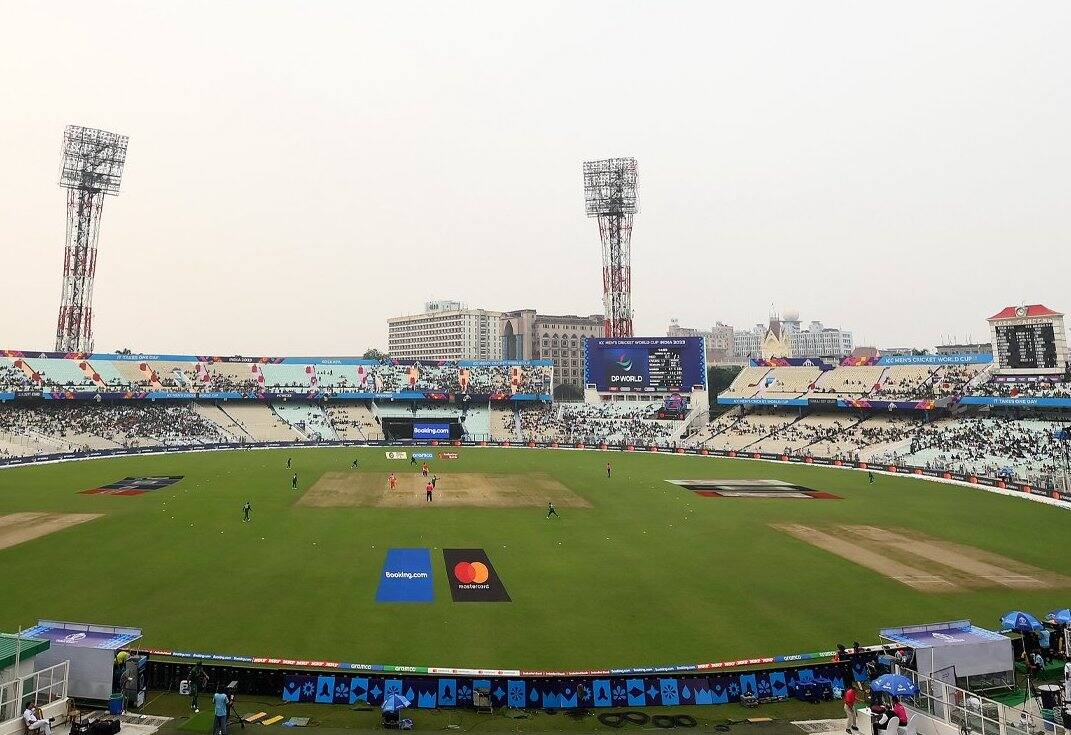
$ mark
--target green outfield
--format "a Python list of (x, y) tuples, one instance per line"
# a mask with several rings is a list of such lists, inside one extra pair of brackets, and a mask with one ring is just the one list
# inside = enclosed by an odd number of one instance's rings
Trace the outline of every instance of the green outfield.
[[(878, 627), (967, 617), (991, 627), (1005, 611), (1018, 607), (1038, 614), (1071, 604), (1071, 580), (1061, 575), (1071, 554), (1071, 512), (980, 490), (881, 475), (870, 485), (865, 473), (750, 461), (678, 456), (464, 447), (456, 460), (431, 460), (439, 480), (433, 504), (424, 503), (419, 468), (385, 456), (384, 448), (238, 451), (95, 460), (0, 471), (0, 564), (9, 591), (0, 598), (0, 629), (12, 630), (44, 618), (142, 627), (145, 647), (403, 665), (559, 669), (708, 661), (829, 649), (837, 642), (876, 641)], [(388, 548), (430, 548), (435, 589), (432, 603), (377, 603), (375, 597)], [(441, 549), (484, 549), (512, 602), (453, 602)], [(734, 478), (781, 479), (840, 499), (705, 497), (666, 480), (714, 480)], [(79, 494), (125, 477), (184, 476), (177, 484), (135, 496)], [(420, 492), (420, 502), (387, 492), (386, 477), (393, 470), (400, 478), (399, 494)], [(546, 518), (546, 499), (555, 500), (560, 518)], [(288, 456), (299, 476), (299, 490), (292, 492)], [(242, 522), (242, 504), (252, 503), (252, 521)]]

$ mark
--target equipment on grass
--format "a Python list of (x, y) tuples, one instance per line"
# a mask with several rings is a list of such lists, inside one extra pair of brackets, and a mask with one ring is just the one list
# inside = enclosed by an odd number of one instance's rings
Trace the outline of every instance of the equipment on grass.
[(245, 721), (237, 712), (235, 708), (236, 696), (238, 685), (238, 680), (232, 680), (225, 688), (227, 699), (227, 720), (228, 724), (233, 723), (239, 725), (241, 729), (245, 729)]

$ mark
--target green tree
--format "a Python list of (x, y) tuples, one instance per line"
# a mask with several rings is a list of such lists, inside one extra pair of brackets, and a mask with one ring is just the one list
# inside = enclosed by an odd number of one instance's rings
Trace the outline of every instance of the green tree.
[(563, 383), (555, 387), (553, 393), (555, 401), (578, 401), (583, 399), (583, 390), (579, 387), (573, 384)]
[(389, 355), (380, 351), (376, 348), (372, 347), (367, 349), (362, 356), (365, 359), (383, 361), (388, 359)]
[(727, 389), (732, 382), (742, 370), (742, 366), (730, 365), (723, 365), (721, 366), (712, 366), (708, 368), (708, 393), (711, 413), (721, 413), (726, 407), (720, 406), (716, 403), (717, 395)]

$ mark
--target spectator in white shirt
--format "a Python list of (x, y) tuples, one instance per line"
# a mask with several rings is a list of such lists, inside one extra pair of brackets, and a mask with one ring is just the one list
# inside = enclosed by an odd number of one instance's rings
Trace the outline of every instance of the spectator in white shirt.
[(23, 716), (25, 722), (29, 731), (39, 733), (42, 735), (51, 735), (51, 725), (50, 720), (37, 717), (37, 713), (32, 705), (28, 704)]

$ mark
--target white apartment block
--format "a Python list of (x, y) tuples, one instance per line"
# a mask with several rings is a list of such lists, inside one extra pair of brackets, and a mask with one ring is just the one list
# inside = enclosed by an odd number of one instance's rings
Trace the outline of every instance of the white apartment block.
[(388, 319), (388, 349), (391, 357), (401, 359), (444, 360), (502, 360), (502, 345), (499, 335), (501, 313), (479, 309), (467, 309), (464, 304), (454, 301), (426, 302), (423, 313), (399, 316)]

